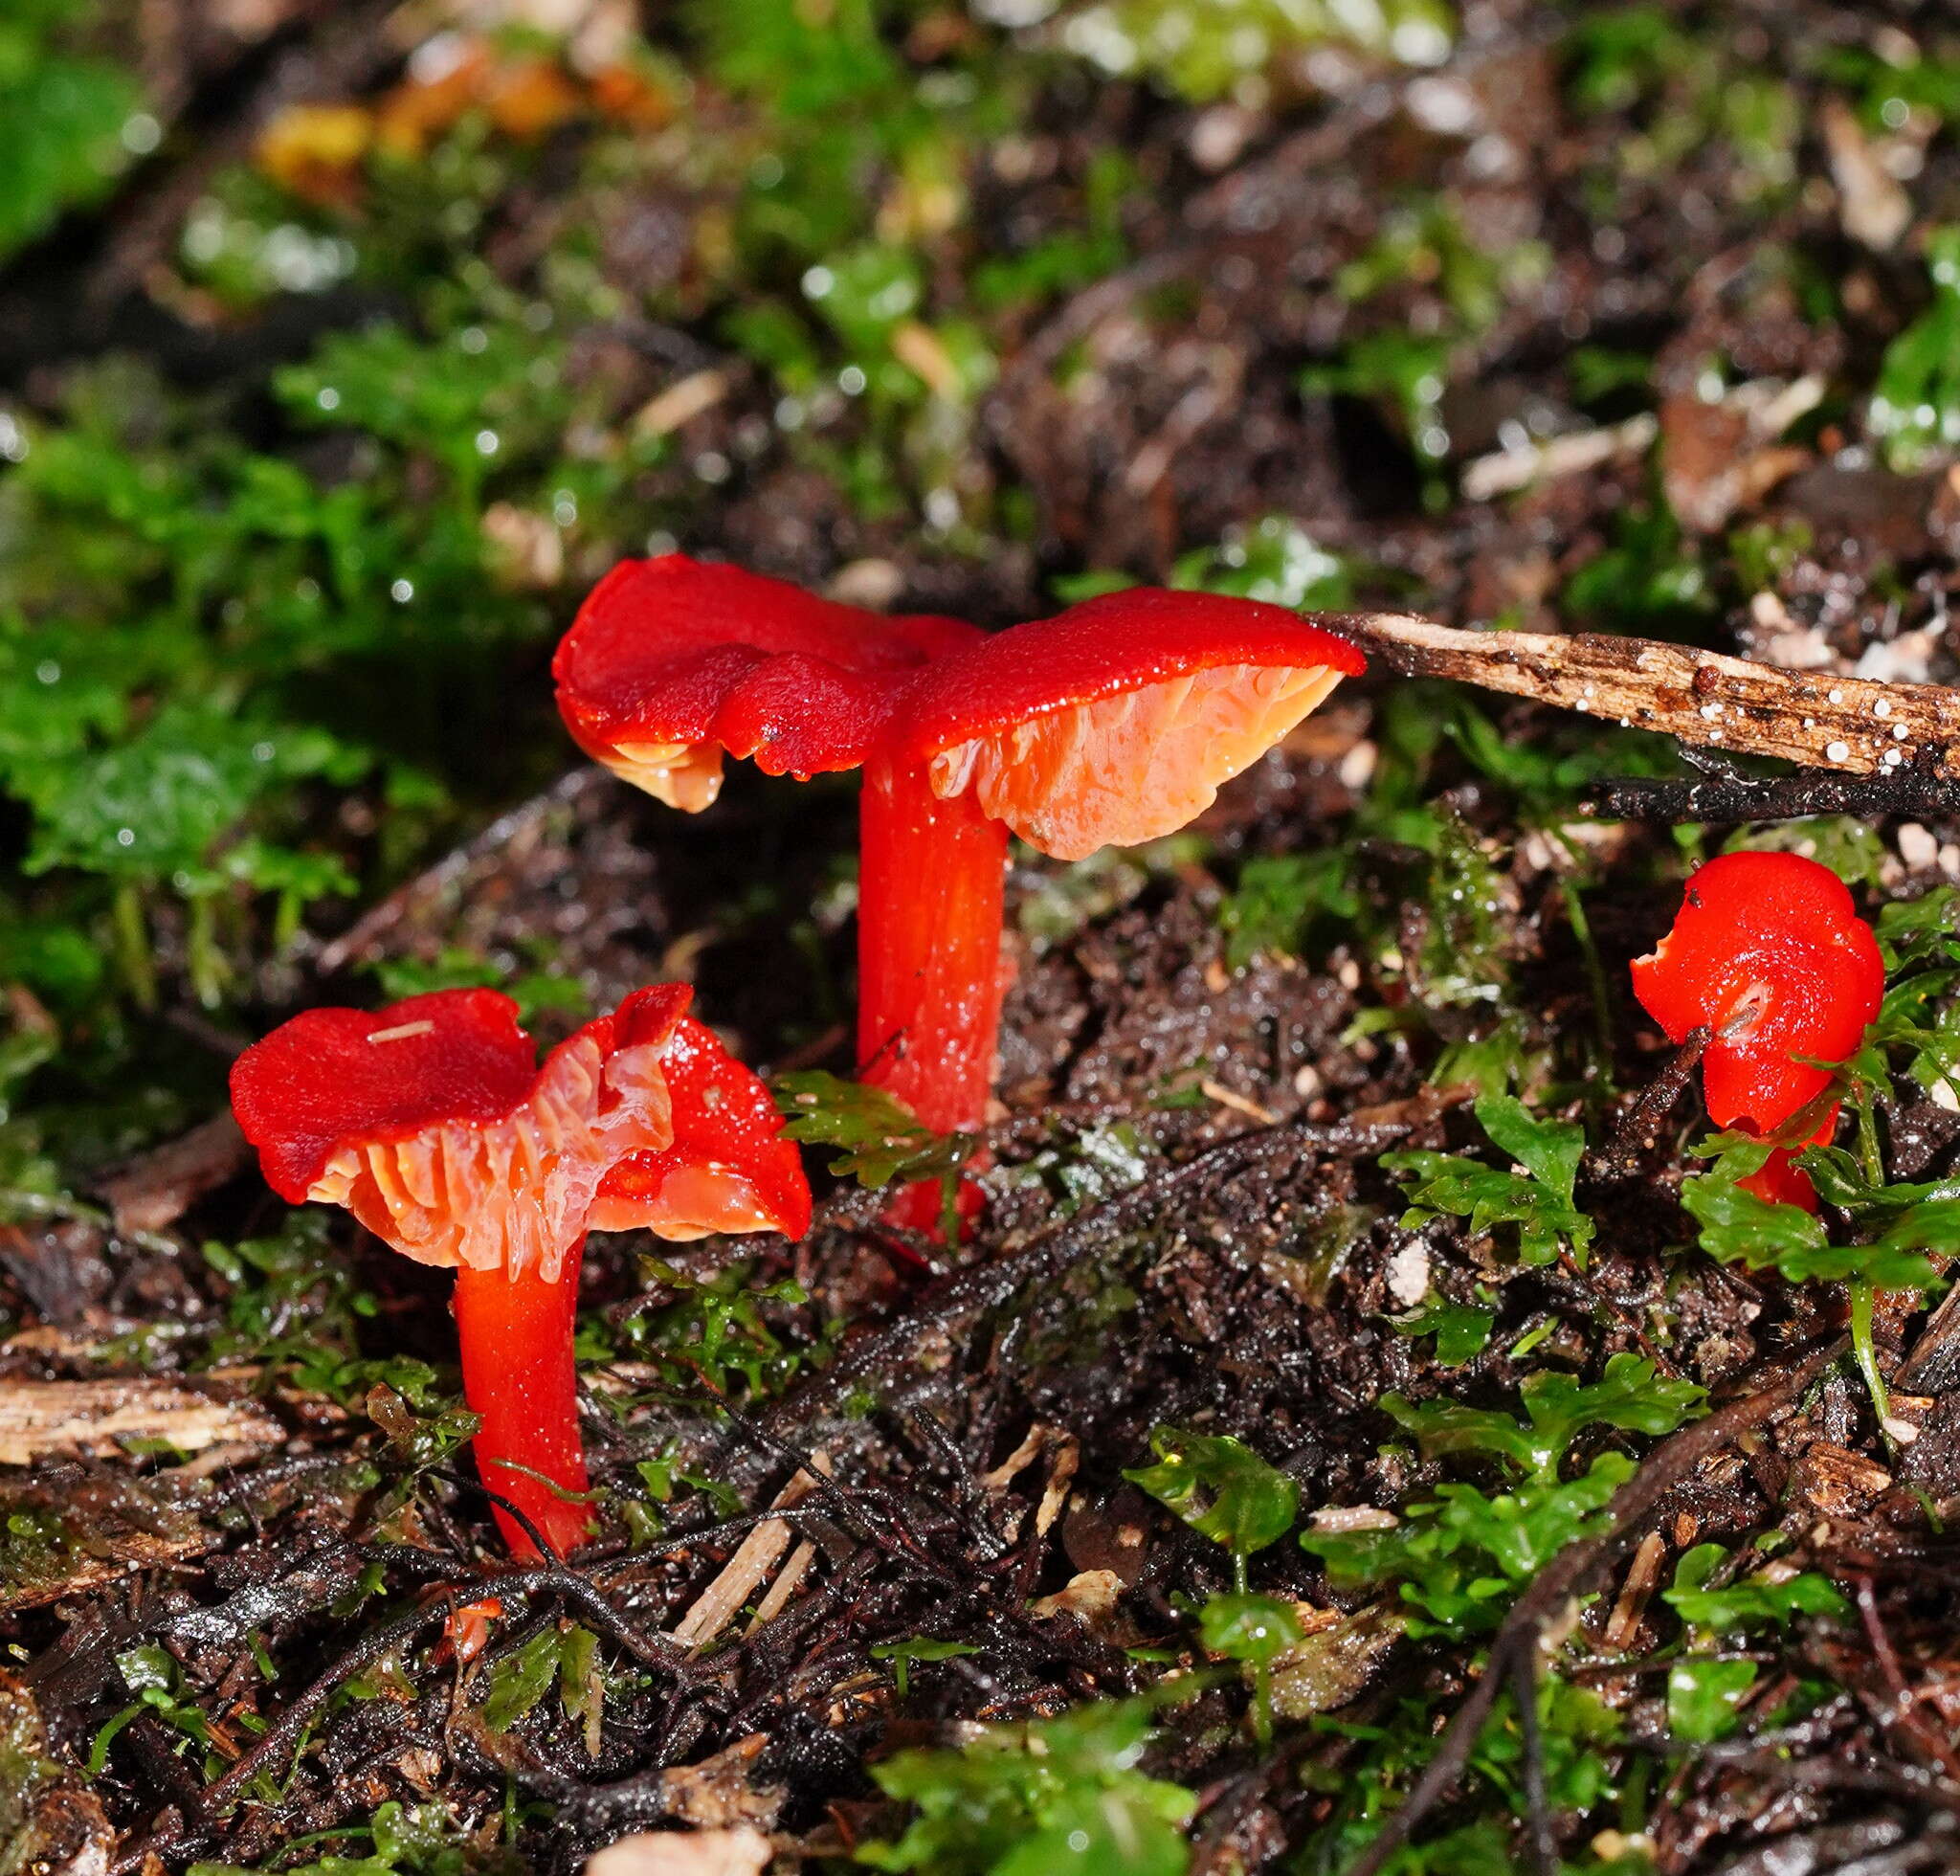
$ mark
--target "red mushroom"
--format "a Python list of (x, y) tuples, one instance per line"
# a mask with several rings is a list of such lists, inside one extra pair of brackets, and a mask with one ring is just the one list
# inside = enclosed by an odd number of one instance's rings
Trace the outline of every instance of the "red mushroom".
[(939, 1132), (978, 1125), (991, 1089), (1002, 988), (1000, 945), (1007, 829), (1063, 860), (1162, 836), (1182, 826), (1364, 660), (1348, 643), (1276, 606), (1194, 593), (1134, 590), (1102, 596), (1049, 619), (991, 636), (952, 619), (883, 616), (822, 600), (788, 584), (675, 555), (619, 566), (589, 597), (554, 660), (561, 712), (582, 748), (667, 803), (696, 812), (713, 801), (724, 751), (796, 777), (861, 766), (858, 1053), (862, 1071)]
[[(809, 1224), (810, 1198), (794, 1148), (781, 1139), (766, 1089), (686, 1013), (692, 992), (673, 984), (642, 990), (554, 1048), (541, 1067), (511, 999), (488, 990), (447, 991), (410, 998), (375, 1013), (316, 1008), (290, 1020), (240, 1056), (231, 1075), (234, 1109), (273, 1188), (291, 1202), (337, 1202), (405, 1256), (457, 1270), (455, 1300), (466, 1399), (481, 1421), (475, 1442), (479, 1472), (562, 1554), (584, 1537), (588, 1515), (570, 1497), (586, 1489), (572, 1352), (578, 1273), (587, 1229), (648, 1228), (669, 1239), (767, 1229), (799, 1237)], [(498, 1522), (515, 1553), (537, 1554), (522, 1526), (499, 1509)]]
[[(1675, 925), (1654, 952), (1631, 964), (1635, 992), (1642, 1005), (1677, 1044), (1698, 1026), (1711, 1031), (1702, 1061), (1705, 1104), (1715, 1124), (1761, 1137), (1774, 1132), (1830, 1087), (1830, 1067), (1854, 1054), (1882, 999), (1884, 967), (1873, 930), (1854, 910), (1848, 890), (1835, 872), (1811, 860), (1786, 853), (1738, 852), (1713, 860), (1690, 876)], [(1817, 1209), (1809, 1177), (1790, 1163), (1796, 1149), (1781, 1149), (1744, 1185), (1763, 1198)], [(1836, 1127), (1838, 1105), (1832, 1104), (1808, 1145), (1828, 1141)]]

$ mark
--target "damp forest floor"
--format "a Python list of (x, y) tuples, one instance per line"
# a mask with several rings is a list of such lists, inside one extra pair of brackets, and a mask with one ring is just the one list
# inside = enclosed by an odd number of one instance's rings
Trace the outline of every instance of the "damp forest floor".
[[(851, 1075), (853, 790), (735, 774), (712, 813), (685, 819), (579, 766), (548, 702), (548, 650), (586, 588), (620, 555), (683, 547), (872, 604), (1008, 624), (1127, 579), (1503, 628), (1637, 634), (1881, 682), (1952, 681), (1960, 489), (1960, 35), (1940, 7), (1150, 0), (726, 0), (691, 6), (31, 0), (0, 20), (0, 1870), (63, 1876), (230, 1868), (363, 1876), (568, 1870), (630, 1832), (665, 1833), (625, 1871), (1335, 1872), (1865, 1876), (1960, 1868), (1960, 1319), (1941, 1302), (1960, 1233), (1960, 806), (1704, 826), (1663, 786), (1633, 821), (1589, 812), (1603, 784), (1686, 774), (1668, 740), (1379, 669), (1348, 684), (1183, 835), (1068, 867), (1016, 852), (998, 1108), (969, 1152), (988, 1208), (955, 1245), (905, 1235), (816, 1148), (817, 1223), (805, 1241), (593, 1240), (579, 1340), (598, 1538), (563, 1567), (512, 1571), (474, 1480), (442, 1279), (265, 1190), (223, 1116), (230, 1056), (295, 1009), (475, 982), (511, 990), (547, 1038), (647, 981), (678, 978), (749, 1062)], [(1884, 940), (1894, 990), (1844, 1083), (1821, 1220), (1752, 1203), (1626, 972), (1667, 927), (1693, 861), (1734, 844), (1797, 848), (1838, 868)]]

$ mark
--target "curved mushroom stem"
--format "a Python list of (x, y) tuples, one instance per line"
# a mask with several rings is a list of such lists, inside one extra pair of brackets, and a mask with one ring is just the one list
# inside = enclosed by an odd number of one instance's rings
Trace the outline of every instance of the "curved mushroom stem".
[[(488, 1488), (519, 1508), (534, 1524), (553, 1552), (564, 1555), (585, 1541), (590, 1526), (588, 1508), (554, 1492), (545, 1479), (572, 1493), (584, 1493), (588, 1484), (579, 1427), (573, 1345), (579, 1273), (584, 1240), (568, 1252), (558, 1282), (545, 1282), (534, 1269), (513, 1278), (501, 1269), (458, 1267), (455, 1302), (466, 1401), (481, 1422), (473, 1443), (479, 1475)], [(518, 1522), (497, 1508), (497, 1523), (515, 1557), (536, 1560), (538, 1549)]]
[(937, 1133), (978, 1127), (991, 1090), (1003, 987), (1001, 943), (1008, 831), (982, 811), (968, 792), (945, 800), (933, 794), (924, 768), (878, 762), (866, 766), (860, 805), (859, 974), (858, 1053), (864, 1080), (889, 1090)]
[(1833, 1103), (1815, 1133), (1795, 1146), (1774, 1149), (1761, 1170), (1738, 1182), (1742, 1189), (1768, 1202), (1791, 1204), (1813, 1214), (1819, 1212), (1818, 1198), (1810, 1177), (1793, 1163), (1795, 1155), (1809, 1146), (1828, 1145), (1835, 1138), (1840, 1105)]

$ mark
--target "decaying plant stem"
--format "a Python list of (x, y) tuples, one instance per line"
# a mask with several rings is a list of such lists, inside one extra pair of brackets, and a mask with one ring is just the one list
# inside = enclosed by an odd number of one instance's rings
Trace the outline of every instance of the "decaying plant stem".
[(1882, 683), (1818, 672), (1798, 672), (1670, 643), (1604, 635), (1554, 635), (1457, 630), (1402, 614), (1360, 614), (1325, 616), (1318, 621), (1359, 643), (1367, 653), (1402, 675), (1452, 679), (1673, 736), (1685, 745), (1783, 759), (1854, 777), (1913, 770), (1927, 781), (1960, 781), (1960, 690), (1941, 685)]

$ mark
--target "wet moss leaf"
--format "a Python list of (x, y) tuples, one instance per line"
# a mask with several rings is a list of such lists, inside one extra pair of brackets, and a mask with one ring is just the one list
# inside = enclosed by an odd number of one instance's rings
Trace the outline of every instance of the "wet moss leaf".
[(1515, 1227), (1519, 1261), (1528, 1266), (1556, 1262), (1562, 1243), (1570, 1242), (1576, 1257), (1592, 1242), (1592, 1221), (1530, 1180), (1493, 1169), (1463, 1157), (1423, 1150), (1410, 1150), (1382, 1156), (1382, 1166), (1406, 1183), (1411, 1203), (1401, 1221), (1413, 1230), (1444, 1214), (1466, 1218), (1473, 1236), (1491, 1234), (1500, 1226)]
[(1568, 1483), (1541, 1476), (1527, 1480), (1514, 1492), (1491, 1495), (1466, 1484), (1437, 1485), (1433, 1496), (1408, 1506), (1395, 1525), (1356, 1530), (1306, 1530), (1300, 1538), (1302, 1548), (1321, 1558), (1333, 1584), (1346, 1587), (1396, 1585), (1411, 1636), (1440, 1634), (1459, 1638), (1489, 1633), (1499, 1627), (1521, 1588), (1568, 1544), (1603, 1530), (1608, 1502), (1633, 1473), (1635, 1462), (1619, 1453), (1600, 1454), (1584, 1475)]
[(1757, 1667), (1749, 1661), (1727, 1661), (1705, 1657), (1687, 1657), (1670, 1667), (1667, 1685), (1668, 1730), (1677, 1741), (1692, 1744), (1707, 1743), (1725, 1736), (1732, 1729), (1739, 1707), (1755, 1683)]
[(1248, 1594), (1212, 1596), (1199, 1611), (1198, 1628), (1201, 1643), (1209, 1653), (1246, 1663), (1269, 1664), (1305, 1639), (1295, 1605), (1282, 1598)]
[(1342, 848), (1330, 848), (1308, 854), (1258, 857), (1245, 862), (1236, 888), (1221, 904), (1216, 918), (1226, 936), (1226, 961), (1235, 970), (1241, 969), (1261, 952), (1289, 956), (1301, 956), (1308, 932), (1317, 919), (1352, 920), (1360, 911), (1360, 901), (1350, 882), (1353, 857)]
[(1798, 1615), (1841, 1618), (1850, 1613), (1850, 1604), (1826, 1576), (1808, 1571), (1777, 1582), (1759, 1573), (1722, 1587), (1709, 1588), (1712, 1578), (1728, 1562), (1729, 1552), (1720, 1544), (1700, 1544), (1684, 1553), (1677, 1565), (1673, 1585), (1661, 1595), (1685, 1624), (1720, 1636), (1749, 1629), (1785, 1626)]
[(1886, 459), (1895, 470), (1907, 474), (1923, 466), (1928, 458), (1960, 443), (1960, 228), (1945, 228), (1930, 234), (1926, 248), (1933, 294), (1931, 305), (1890, 344), (1882, 359), (1869, 411), (1870, 427), (1885, 441)]
[(902, 1751), (871, 1771), (885, 1795), (916, 1806), (918, 1816), (899, 1841), (861, 1844), (858, 1861), (885, 1871), (932, 1871), (934, 1876), (1049, 1876), (1063, 1870), (1080, 1876), (1183, 1876), (1191, 1854), (1181, 1827), (1196, 1805), (1192, 1792), (1136, 1770), (1150, 1737), (1156, 1702), (1147, 1698), (1088, 1706), (1052, 1720), (989, 1728), (964, 1749)]
[(913, 1181), (953, 1174), (971, 1153), (973, 1139), (966, 1134), (936, 1135), (888, 1092), (816, 1069), (779, 1076), (773, 1084), (778, 1106), (786, 1117), (785, 1136), (800, 1143), (839, 1149), (829, 1167), (834, 1176), (854, 1178), (860, 1185), (875, 1191), (896, 1181)]
[(1572, 1203), (1576, 1174), (1586, 1145), (1584, 1128), (1575, 1123), (1535, 1120), (1522, 1101), (1506, 1093), (1481, 1096), (1473, 1104), (1474, 1114), (1493, 1142), (1526, 1168), (1528, 1173), (1569, 1204)]
[(1408, 1336), (1435, 1335), (1437, 1364), (1445, 1369), (1459, 1368), (1479, 1354), (1487, 1344), (1497, 1315), (1494, 1309), (1455, 1303), (1431, 1291), (1414, 1312), (1390, 1320), (1397, 1333)]
[(876, 1645), (869, 1650), (873, 1659), (894, 1662), (894, 1680), (899, 1699), (905, 1699), (909, 1692), (909, 1668), (914, 1662), (937, 1662), (973, 1655), (981, 1651), (975, 1644), (916, 1637), (898, 1642)]
[(1157, 1464), (1125, 1471), (1124, 1477), (1159, 1500), (1191, 1526), (1243, 1559), (1272, 1544), (1292, 1528), (1298, 1510), (1298, 1485), (1232, 1436), (1210, 1436), (1160, 1425), (1149, 1436)]
[(1740, 1263), (1751, 1270), (1773, 1268), (1788, 1281), (1857, 1282), (1892, 1289), (1925, 1289), (1937, 1281), (1937, 1272), (1920, 1251), (1960, 1247), (1960, 1200), (1940, 1200), (1911, 1204), (1873, 1244), (1832, 1245), (1823, 1220), (1798, 1207), (1766, 1201), (1737, 1183), (1759, 1169), (1771, 1150), (1754, 1142), (1725, 1150), (1709, 1172), (1684, 1182), (1681, 1204), (1699, 1222), (1701, 1246), (1720, 1262)]
[(1660, 1376), (1650, 1359), (1624, 1352), (1610, 1357), (1600, 1381), (1584, 1385), (1569, 1374), (1546, 1371), (1529, 1375), (1519, 1389), (1527, 1418), (1523, 1422), (1510, 1414), (1446, 1401), (1413, 1405), (1397, 1395), (1384, 1396), (1380, 1405), (1434, 1457), (1472, 1451), (1506, 1460), (1533, 1478), (1551, 1478), (1578, 1433), (1594, 1424), (1659, 1437), (1670, 1432), (1704, 1410), (1705, 1391), (1693, 1382)]
[(488, 1692), (481, 1710), (484, 1725), (495, 1733), (506, 1731), (535, 1707), (558, 1680), (562, 1670), (563, 1638), (555, 1626), (534, 1637), (522, 1647), (497, 1664), (491, 1674)]

